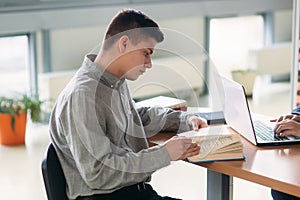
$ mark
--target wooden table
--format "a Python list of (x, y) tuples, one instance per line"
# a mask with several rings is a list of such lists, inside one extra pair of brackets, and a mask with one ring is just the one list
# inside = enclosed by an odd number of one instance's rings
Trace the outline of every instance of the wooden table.
[[(207, 200), (226, 200), (232, 199), (232, 177), (236, 177), (259, 184), (290, 194), (300, 197), (300, 145), (281, 146), (271, 147), (257, 147), (246, 140), (241, 136), (244, 147), (243, 151), (246, 158), (246, 161), (230, 161), (216, 162), (202, 163), (197, 165), (207, 168)], [(176, 134), (171, 133), (160, 133), (148, 139), (150, 145), (160, 144)]]

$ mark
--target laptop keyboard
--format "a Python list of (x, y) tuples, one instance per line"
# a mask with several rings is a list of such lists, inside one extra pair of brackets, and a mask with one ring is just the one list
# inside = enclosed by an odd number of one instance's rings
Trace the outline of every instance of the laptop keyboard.
[(277, 135), (274, 135), (274, 129), (263, 122), (261, 121), (254, 121), (254, 127), (256, 135), (262, 139), (262, 140), (267, 141), (274, 141), (289, 140), (289, 138), (285, 137), (281, 137)]

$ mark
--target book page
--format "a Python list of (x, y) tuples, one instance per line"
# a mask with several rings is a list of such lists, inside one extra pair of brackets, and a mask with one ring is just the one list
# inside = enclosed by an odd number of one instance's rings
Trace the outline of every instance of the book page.
[(215, 126), (210, 126), (206, 128), (202, 128), (198, 130), (200, 131), (194, 131), (194, 130), (183, 132), (177, 135), (182, 136), (191, 137), (200, 136), (217, 135), (228, 135), (233, 134), (229, 132), (228, 127), (227, 125), (217, 125)]
[(193, 137), (193, 142), (198, 144), (201, 148), (199, 156), (201, 158), (203, 158), (212, 152), (214, 152), (223, 147), (230, 147), (229, 145), (236, 143), (236, 141), (239, 141), (239, 137), (234, 135), (217, 135), (215, 136), (199, 136)]
[(236, 134), (231, 134), (233, 135), (214, 136), (206, 137), (198, 136), (193, 138), (193, 142), (197, 143), (201, 148), (199, 154), (190, 158), (191, 161), (196, 162), (206, 160), (211, 160), (209, 161), (217, 160), (232, 159), (237, 158), (241, 158), (243, 157), (242, 144), (238, 135)]
[(214, 126), (210, 126), (206, 128), (202, 128), (197, 131), (189, 131), (178, 134), (179, 136), (183, 136), (192, 138), (193, 143), (197, 143), (200, 147), (200, 153), (197, 155), (190, 158), (194, 161), (206, 160), (208, 158), (213, 158), (220, 159), (227, 158), (231, 154), (242, 153), (242, 144), (238, 135), (230, 132), (227, 125), (216, 125)]
[(156, 97), (155, 97), (141, 101), (135, 103), (136, 107), (137, 108), (144, 107), (148, 107), (159, 106), (167, 108), (173, 108), (186, 107), (187, 105), (186, 101), (184, 100), (171, 97), (163, 96), (158, 96)]

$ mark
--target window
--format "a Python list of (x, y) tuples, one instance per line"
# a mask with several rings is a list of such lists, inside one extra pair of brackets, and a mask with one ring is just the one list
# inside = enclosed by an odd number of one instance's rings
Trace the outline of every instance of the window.
[(251, 63), (249, 60), (249, 51), (253, 49), (258, 48), (263, 46), (264, 38), (264, 30), (263, 17), (259, 15), (255, 16), (234, 17), (226, 18), (214, 18), (210, 20), (210, 55), (219, 70), (225, 75), (229, 75), (230, 71), (239, 69), (243, 69), (252, 68)]
[(20, 35), (18, 36), (12, 36), (0, 37), (0, 92), (0, 96), (10, 96), (15, 95), (19, 93), (29, 92), (30, 85), (29, 74), (29, 56), (28, 35)]

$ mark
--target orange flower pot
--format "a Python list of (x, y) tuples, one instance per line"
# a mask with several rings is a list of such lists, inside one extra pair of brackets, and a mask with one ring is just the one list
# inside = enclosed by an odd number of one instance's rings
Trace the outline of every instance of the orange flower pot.
[(18, 145), (25, 144), (25, 137), (26, 127), (27, 117), (27, 113), (24, 113), (19, 115), (15, 115), (15, 119), (14, 128), (12, 128), (12, 126), (11, 122), (12, 118), (10, 114), (0, 114), (0, 144), (5, 145)]

